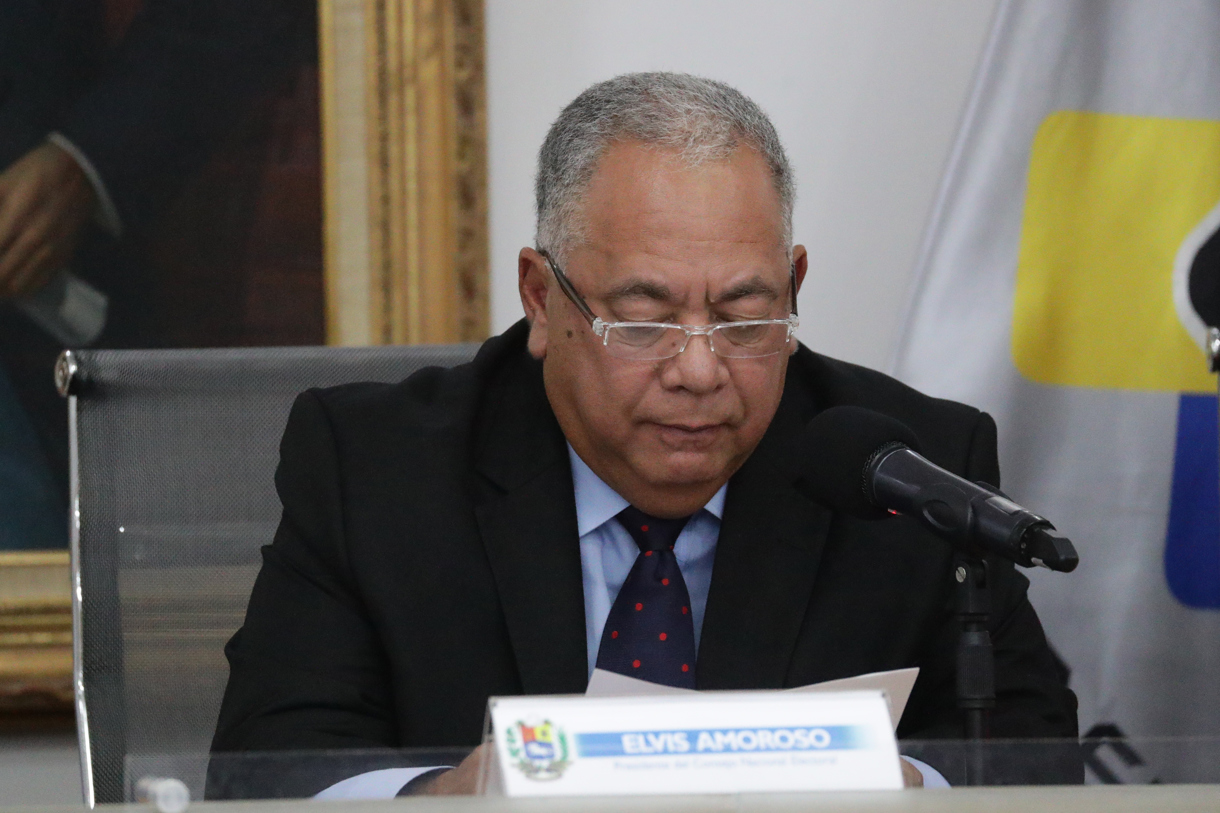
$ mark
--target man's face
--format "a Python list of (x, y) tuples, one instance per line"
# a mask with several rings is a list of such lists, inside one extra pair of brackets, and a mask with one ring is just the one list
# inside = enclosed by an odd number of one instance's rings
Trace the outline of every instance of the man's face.
[[(567, 439), (583, 460), (607, 483), (638, 508), (659, 516), (682, 516), (697, 511), (746, 460), (765, 433), (781, 398), (788, 357), (796, 342), (778, 354), (760, 358), (721, 358), (712, 353), (706, 336), (693, 336), (681, 354), (663, 361), (627, 360), (611, 356), (576, 307), (567, 299), (536, 251), (523, 249), (519, 262), (521, 295), (531, 324), (530, 353), (543, 360), (547, 395)], [(763, 157), (745, 146), (726, 159), (689, 168), (672, 152), (625, 141), (606, 151), (583, 199), (583, 241), (569, 252), (564, 270), (595, 313), (607, 322), (644, 321), (705, 325), (748, 319), (785, 318), (791, 310), (789, 266), (784, 244), (779, 200)], [(794, 248), (798, 279), (803, 278), (807, 261), (803, 247)]]

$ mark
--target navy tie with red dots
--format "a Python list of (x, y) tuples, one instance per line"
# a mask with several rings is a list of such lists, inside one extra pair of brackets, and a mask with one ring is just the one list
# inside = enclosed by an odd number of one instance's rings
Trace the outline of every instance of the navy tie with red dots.
[(603, 631), (596, 664), (598, 668), (661, 684), (685, 688), (695, 688), (695, 638), (688, 591), (673, 550), (676, 540), (690, 518), (658, 519), (629, 506), (617, 515), (618, 521), (631, 535), (641, 551), (615, 599)]

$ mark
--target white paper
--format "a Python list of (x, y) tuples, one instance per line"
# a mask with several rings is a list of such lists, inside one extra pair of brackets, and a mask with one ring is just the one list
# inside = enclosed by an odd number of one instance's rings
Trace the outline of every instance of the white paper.
[[(813, 692), (879, 690), (884, 692), (888, 705), (893, 729), (896, 730), (919, 672), (918, 668), (903, 669), (871, 673), (783, 690), (789, 692)], [(595, 668), (585, 693), (587, 697), (633, 697), (655, 695), (672, 695), (699, 694), (694, 690), (657, 684), (605, 670)]]
[(838, 679), (786, 690), (793, 692), (811, 692), (880, 690), (884, 692), (888, 703), (892, 725), (895, 731), (901, 718), (919, 672), (917, 667), (871, 673), (853, 677)]

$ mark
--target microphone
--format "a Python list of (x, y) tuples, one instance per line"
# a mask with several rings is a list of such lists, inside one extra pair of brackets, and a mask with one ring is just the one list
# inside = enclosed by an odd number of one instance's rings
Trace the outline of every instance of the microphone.
[(824, 410), (807, 425), (796, 445), (801, 472), (798, 484), (807, 495), (834, 510), (861, 518), (875, 519), (898, 513), (915, 517), (928, 529), (962, 549), (981, 548), (1025, 567), (1039, 566), (1064, 573), (1074, 570), (1080, 560), (1071, 542), (1046, 519), (1014, 503), (991, 485), (973, 483), (936, 465), (920, 455), (918, 439), (910, 428), (886, 415), (860, 407), (840, 406)]

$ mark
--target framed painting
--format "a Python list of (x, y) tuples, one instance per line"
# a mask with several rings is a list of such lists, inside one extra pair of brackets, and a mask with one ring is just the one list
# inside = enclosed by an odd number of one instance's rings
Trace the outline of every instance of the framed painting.
[(72, 628), (68, 551), (0, 551), (0, 731), (66, 729), (72, 726)]
[(488, 332), (486, 130), (482, 0), (321, 0), (319, 11), (319, 51), (323, 148), (326, 318), (328, 343), (344, 345), (478, 341)]
[[(208, 87), (212, 95), (175, 93), (144, 100), (125, 111), (107, 101), (135, 94), (100, 75), (84, 77), (78, 92), (109, 112), (101, 122), (140, 136), (142, 146), (165, 161), (139, 160), (101, 183), (117, 202), (120, 234), (88, 233), (71, 267), (109, 296), (115, 335), (98, 343), (108, 347), (182, 347), (317, 344), (445, 343), (482, 340), (488, 332), (486, 119), (482, 0), (304, 0), (282, 4), (273, 28), (256, 3), (239, 9), (208, 26), (210, 40), (193, 44), (171, 35), (187, 23), (171, 14), (142, 18), (148, 0), (99, 0), (80, 4), (92, 54), (128, 48), (145, 61), (132, 65), (138, 89), (158, 88), (158, 75)], [(72, 648), (68, 552), (64, 550), (0, 550), (0, 727), (65, 727), (72, 722)], [(64, 407), (51, 386), (50, 369), (62, 346), (25, 324), (29, 347), (5, 338), (4, 347), (23, 351), (2, 360), (14, 381), (32, 383), (18, 405), (31, 415), (62, 415)], [(66, 450), (66, 427), (47, 419), (46, 448)], [(122, 271), (111, 275), (132, 289), (113, 287), (89, 263)], [(53, 476), (67, 480), (67, 454), (52, 461)], [(216, 52), (235, 56), (220, 66), (203, 58)], [(181, 46), (168, 52), (147, 45), (171, 40)], [(70, 56), (74, 44), (65, 40), (51, 44)], [(214, 123), (203, 139), (196, 120)], [(141, 115), (161, 123), (141, 131)]]

